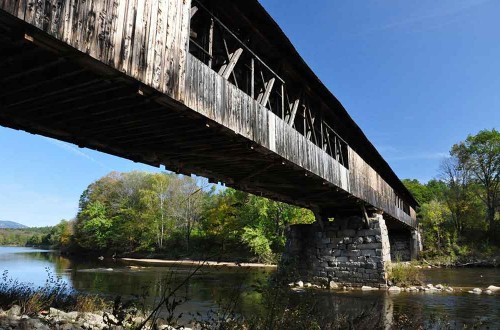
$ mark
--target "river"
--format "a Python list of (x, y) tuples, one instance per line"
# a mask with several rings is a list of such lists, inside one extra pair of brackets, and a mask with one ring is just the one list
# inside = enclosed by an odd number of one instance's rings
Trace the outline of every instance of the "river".
[[(423, 271), (427, 283), (442, 284), (462, 289), (452, 293), (408, 293), (390, 294), (384, 291), (363, 292), (358, 290), (346, 291), (318, 292), (315, 297), (325, 312), (355, 314), (364, 309), (379, 306), (380, 312), (389, 317), (396, 314), (417, 315), (426, 320), (434, 315), (446, 315), (450, 320), (461, 324), (477, 319), (486, 321), (490, 329), (500, 329), (500, 293), (489, 295), (483, 294), (479, 295), (467, 293), (467, 289), (478, 287), (483, 289), (490, 285), (500, 286), (500, 270), (491, 268), (471, 268), (467, 269), (431, 269)], [(17, 247), (0, 247), (0, 272), (7, 271), (7, 277), (36, 286), (43, 286), (49, 276), (58, 278), (69, 287), (83, 292), (104, 294), (110, 297), (140, 295), (145, 292), (150, 296), (153, 291), (154, 284), (168, 278), (171, 283), (179, 283), (193, 271), (193, 267), (165, 266), (146, 266), (129, 262), (106, 260), (78, 260), (65, 258), (51, 251)], [(260, 304), (261, 294), (255, 288), (267, 282), (274, 272), (273, 269), (258, 269), (219, 267), (204, 267), (193, 276), (179, 292), (178, 297), (186, 301), (178, 309), (186, 315), (197, 312), (204, 315), (211, 310), (215, 310), (229, 301), (237, 302), (236, 311), (244, 315), (251, 315), (263, 311)], [(296, 294), (295, 299), (300, 300), (302, 295)]]

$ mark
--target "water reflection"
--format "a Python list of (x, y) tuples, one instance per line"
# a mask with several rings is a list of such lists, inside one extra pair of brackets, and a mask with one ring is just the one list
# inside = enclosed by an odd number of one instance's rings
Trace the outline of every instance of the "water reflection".
[[(169, 277), (172, 285), (178, 285), (193, 271), (193, 267), (140, 267), (121, 261), (78, 260), (66, 258), (49, 251), (20, 248), (0, 247), (0, 271), (8, 270), (9, 276), (23, 282), (29, 282), (42, 286), (47, 278), (46, 269), (59, 276), (73, 288), (83, 292), (107, 294), (111, 297), (118, 295), (125, 296), (146, 294), (154, 297), (155, 284)], [(500, 328), (500, 294), (490, 295), (476, 295), (463, 292), (456, 292), (452, 294), (432, 293), (408, 293), (390, 294), (384, 291), (353, 291), (347, 292), (337, 291), (332, 293), (321, 292), (314, 296), (315, 304), (326, 313), (338, 315), (343, 314), (358, 315), (364, 311), (371, 310), (380, 317), (379, 324), (390, 324), (395, 315), (407, 314), (420, 319), (427, 319), (432, 315), (446, 315), (460, 322), (466, 322), (475, 318), (489, 319), (491, 328)], [(178, 297), (186, 299), (180, 310), (186, 313), (193, 312), (205, 313), (209, 310), (218, 308), (228, 302), (236, 302), (236, 310), (246, 315), (254, 315), (265, 312), (261, 303), (262, 295), (253, 287), (266, 282), (272, 274), (271, 270), (232, 268), (218, 268), (205, 267), (194, 275), (181, 290)], [(426, 271), (426, 278), (429, 283), (466, 287), (485, 287), (489, 285), (500, 285), (500, 272), (496, 269), (439, 269)], [(295, 293), (292, 298), (298, 303), (305, 299), (304, 295)]]

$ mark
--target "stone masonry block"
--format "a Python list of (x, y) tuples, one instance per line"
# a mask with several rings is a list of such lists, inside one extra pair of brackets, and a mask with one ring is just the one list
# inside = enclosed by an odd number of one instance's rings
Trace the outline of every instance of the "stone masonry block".
[(372, 243), (376, 241), (375, 238), (375, 236), (365, 236), (363, 239), (364, 243)]
[(338, 233), (341, 234), (342, 236), (349, 237), (355, 237), (356, 235), (356, 230), (350, 229), (345, 229)]
[(332, 238), (330, 239), (332, 244), (335, 246), (339, 244), (342, 244), (343, 242), (343, 238), (342, 238), (336, 237), (338, 238)]
[(376, 252), (377, 251), (369, 249), (371, 250), (361, 250), (361, 255), (366, 257), (367, 256), (372, 257), (376, 256)]
[(349, 250), (348, 252), (347, 250), (345, 255), (348, 257), (356, 257), (360, 256), (361, 253), (360, 250)]
[(372, 250), (378, 249), (382, 249), (382, 243), (369, 243), (365, 244), (360, 244), (358, 247), (363, 250), (370, 249), (374, 249)]
[(356, 244), (362, 244), (364, 240), (363, 237), (357, 237), (355, 238), (354, 238), (353, 242)]
[(376, 229), (361, 229), (363, 230), (359, 230), (357, 234), (360, 236), (372, 236), (380, 234), (380, 230)]

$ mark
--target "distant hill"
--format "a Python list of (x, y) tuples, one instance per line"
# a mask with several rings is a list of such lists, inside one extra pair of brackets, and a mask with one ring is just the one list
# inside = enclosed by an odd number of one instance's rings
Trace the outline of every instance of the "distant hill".
[(11, 221), (4, 221), (0, 220), (0, 229), (17, 229), (28, 228), (28, 227), (19, 223)]

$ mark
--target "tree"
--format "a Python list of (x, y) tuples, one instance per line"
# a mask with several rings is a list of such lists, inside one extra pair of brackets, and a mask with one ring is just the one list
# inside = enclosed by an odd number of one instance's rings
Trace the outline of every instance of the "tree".
[(82, 234), (79, 242), (82, 247), (93, 250), (96, 249), (103, 249), (107, 247), (111, 236), (112, 219), (107, 216), (106, 207), (101, 201), (91, 201), (81, 213), (82, 220), (80, 229)]
[(433, 200), (422, 205), (420, 211), (421, 218), (420, 225), (424, 234), (424, 242), (426, 245), (426, 249), (435, 252), (437, 252), (444, 248), (446, 250), (449, 246), (450, 240), (449, 231), (446, 230), (446, 223), (451, 219), (451, 213), (447, 205), (436, 200)]
[(447, 190), (445, 191), (444, 198), (450, 211), (456, 233), (461, 236), (464, 227), (465, 215), (469, 207), (470, 202), (469, 195), (469, 169), (463, 166), (458, 157), (452, 155), (452, 157), (445, 159), (441, 165), (441, 176), (443, 180), (447, 185)]
[(244, 225), (241, 221), (239, 209), (244, 203), (245, 199), (248, 198), (248, 194), (240, 192), (229, 188), (219, 194), (214, 196), (212, 200), (208, 203), (204, 211), (203, 222), (202, 226), (205, 232), (216, 240), (220, 244), (222, 252), (226, 252), (227, 242), (235, 241), (237, 237), (241, 237), (241, 235)]
[(421, 183), (416, 179), (403, 179), (402, 182), (405, 186), (412, 194), (419, 204), (421, 205), (430, 201), (432, 198), (430, 191), (427, 188), (427, 186)]
[[(208, 182), (205, 180), (199, 180), (197, 181), (193, 178), (184, 176), (184, 177), (176, 179), (180, 181), (180, 185), (175, 197), (175, 202), (177, 206), (173, 210), (174, 215), (178, 221), (178, 223), (184, 232), (184, 234), (186, 249), (189, 253), (192, 232), (199, 224), (203, 215), (203, 207), (205, 206), (208, 195), (204, 190), (208, 187)], [(213, 188), (211, 192), (213, 193), (214, 187)]]
[(142, 201), (146, 207), (145, 210), (145, 215), (156, 230), (156, 243), (158, 248), (162, 249), (167, 231), (171, 232), (174, 228), (172, 216), (175, 206), (172, 202), (172, 198), (176, 189), (173, 180), (174, 176), (163, 173), (158, 174), (152, 174), (149, 178), (149, 184), (147, 188), (141, 190)]
[(475, 135), (469, 135), (465, 141), (453, 146), (451, 154), (458, 159), (462, 167), (468, 170), (469, 177), (477, 184), (475, 191), (484, 203), (486, 207), (490, 232), (494, 235), (496, 227), (495, 224), (495, 217), (499, 206), (500, 186), (500, 132), (494, 130), (483, 130)]

